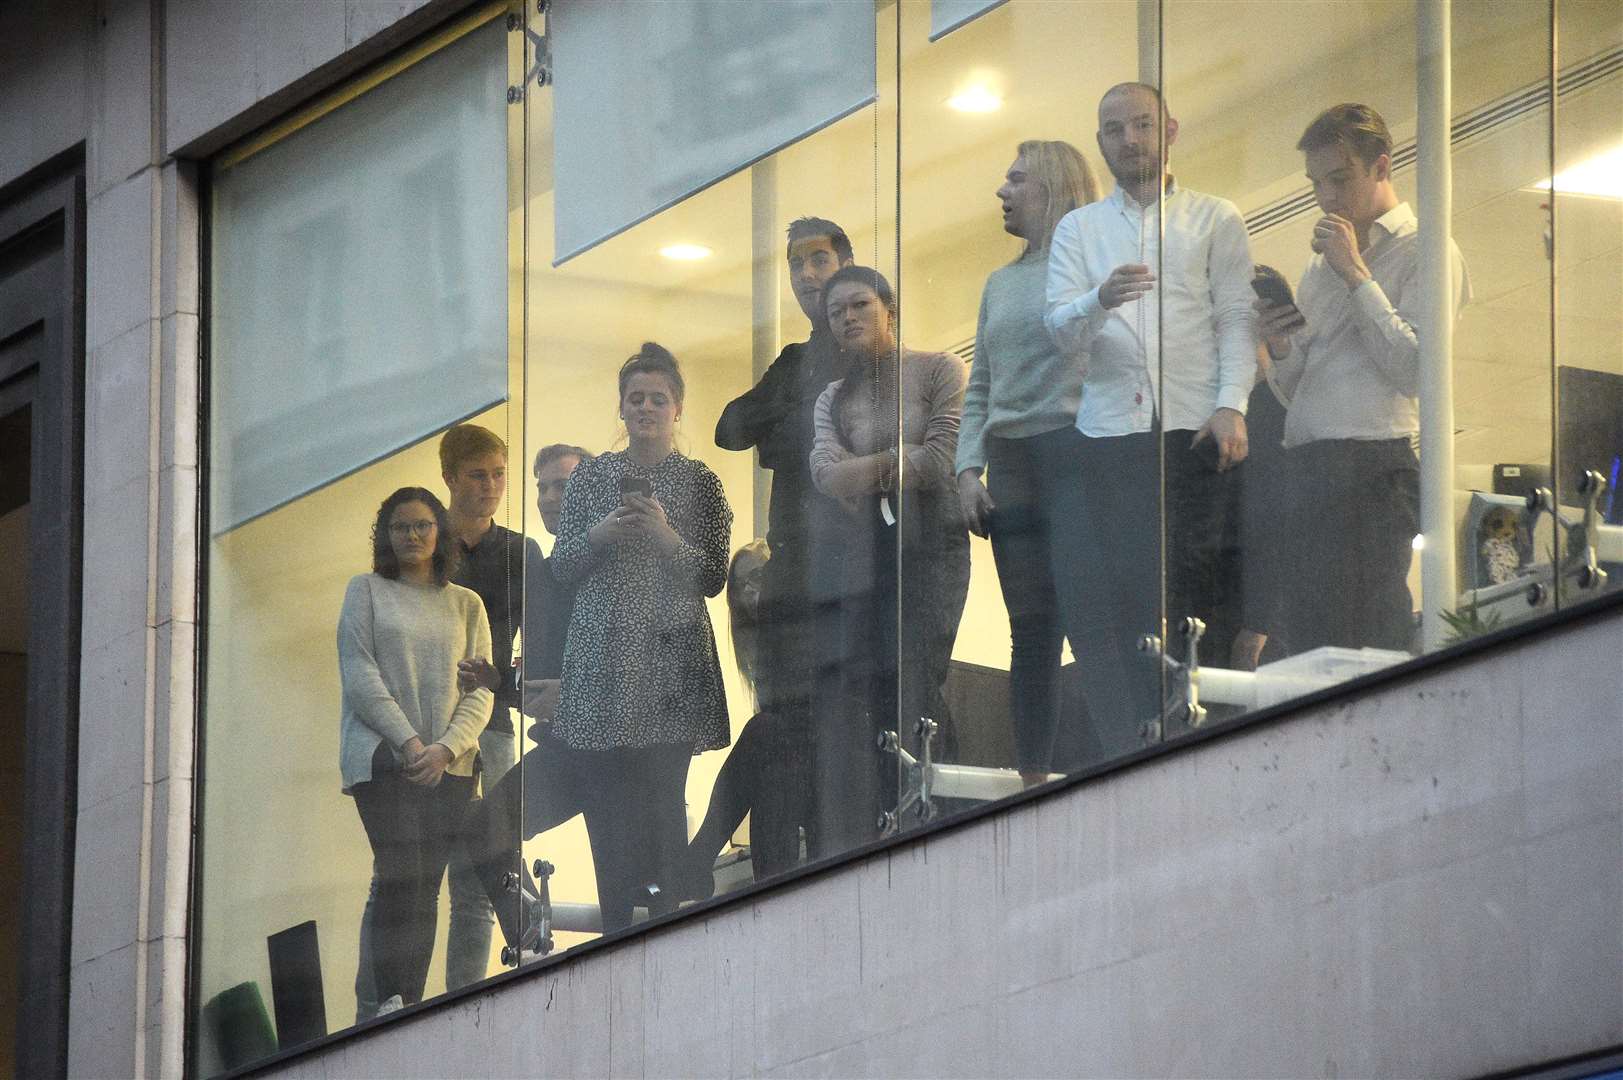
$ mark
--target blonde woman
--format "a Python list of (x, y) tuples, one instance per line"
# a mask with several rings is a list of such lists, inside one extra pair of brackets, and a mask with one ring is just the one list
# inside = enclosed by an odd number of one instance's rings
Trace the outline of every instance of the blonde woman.
[(979, 311), (974, 359), (965, 398), (955, 464), (960, 505), (969, 530), (990, 539), (1011, 627), (1011, 709), (1019, 769), (1029, 786), (1050, 773), (1058, 719), (1061, 630), (1050, 564), (1052, 541), (1047, 514), (1055, 472), (1044, 467), (1046, 442), (1075, 423), (1085, 372), (1080, 358), (1062, 354), (1043, 325), (1050, 239), (1059, 220), (1070, 211), (1099, 197), (1098, 183), (1082, 155), (1067, 142), (1030, 140), (1021, 143), (998, 192), (1004, 230), (1026, 242), (1021, 256), (988, 277)]

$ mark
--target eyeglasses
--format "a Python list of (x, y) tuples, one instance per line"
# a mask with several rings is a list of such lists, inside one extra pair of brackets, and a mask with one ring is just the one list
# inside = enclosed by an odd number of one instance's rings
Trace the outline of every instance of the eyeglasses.
[(399, 522), (391, 523), (388, 530), (391, 535), (398, 538), (403, 538), (410, 534), (420, 539), (426, 539), (435, 528), (435, 522), (427, 520), (420, 520), (413, 522)]

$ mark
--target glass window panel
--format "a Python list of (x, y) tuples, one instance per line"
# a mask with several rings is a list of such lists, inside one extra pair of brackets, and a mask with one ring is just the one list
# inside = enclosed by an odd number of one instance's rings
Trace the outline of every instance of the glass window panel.
[(784, 0), (768, 5), (563, 0), (550, 6), (549, 33), (556, 79), (554, 93), (555, 261), (562, 261), (873, 101), (875, 90), (873, 19), (867, 4)]
[(1623, 291), (1623, 140), (1615, 118), (1623, 112), (1623, 21), (1599, 5), (1559, 4), (1561, 55), (1560, 94), (1556, 117), (1553, 194), (1541, 177), (1542, 200), (1553, 204), (1557, 383), (1557, 449), (1560, 465), (1555, 474), (1556, 503), (1581, 532), (1590, 498), (1582, 482), (1586, 472), (1598, 473), (1605, 486), (1595, 489), (1594, 561), (1606, 578), (1587, 574), (1589, 535), (1571, 534), (1563, 554), (1573, 572), (1557, 595), (1561, 604), (1580, 602), (1623, 584), (1623, 474), (1623, 306), (1617, 302)]
[[(848, 362), (827, 330), (819, 285), (848, 257), (894, 278), (894, 38), (887, 12), (862, 43), (839, 59), (857, 71), (883, 71), (878, 100), (557, 265), (565, 178), (548, 153), (561, 138), (568, 78), (526, 98), (528, 256), (525, 301), (524, 450), (527, 527), (548, 560), (527, 574), (524, 677), (536, 693), (521, 763), (520, 850), (527, 871), (545, 861), (554, 940), (562, 948), (876, 838), (894, 759), (877, 746), (873, 688), (896, 668), (886, 659), (869, 578), (883, 557), (873, 518), (841, 502), (839, 480), (813, 480), (814, 406)], [(604, 519), (637, 501), (633, 488), (645, 479), (681, 542), (674, 564), (646, 534), (592, 533)], [(638, 371), (620, 394), (619, 372), (630, 356), (657, 369), (659, 348), (673, 354), (683, 377), (680, 393), (660, 371)], [(857, 459), (884, 455), (836, 439), (829, 447), (830, 475), (849, 476)], [(599, 133), (614, 98), (571, 103)], [(851, 247), (848, 253), (820, 224), (785, 229), (804, 216), (835, 222)], [(615, 196), (597, 186), (589, 210), (613, 212)], [(513, 934), (540, 923), (544, 910), (532, 903)], [(673, 458), (644, 452), (662, 441), (668, 420)], [(539, 695), (549, 679), (558, 679), (556, 707)], [(871, 388), (894, 401), (882, 378)]]
[(417, 64), (240, 162), (227, 155), (213, 177), (213, 214), (211, 527), (217, 532), (237, 526), (498, 402), (505, 396), (506, 268), (500, 247), (487, 241), (504, 230), (505, 176), (486, 165), (505, 154), (505, 120), (494, 107), (505, 95), (502, 27), (492, 22), (449, 46), (435, 62)]
[[(478, 658), (497, 684), (519, 612), (520, 562), (487, 525), (520, 527), (502, 484), (500, 442), (522, 449), (519, 415), (505, 404), (509, 391), (509, 241), (523, 232), (507, 157), (509, 39), (487, 9), (364, 77), (355, 96), (245, 160), (222, 168), (210, 225), (218, 253), (210, 286), (211, 459), (218, 493), (209, 506), (200, 785), (199, 907), (193, 930), (198, 1013), (194, 1069), (207, 1076), (370, 1018), (395, 993), (409, 1005), (498, 971), (485, 888), (459, 862), (461, 817), (483, 776), (488, 784), (513, 756), (506, 695), (458, 688), (457, 663)], [(464, 417), (485, 430), (445, 478), (439, 451), (445, 427)], [(404, 851), (429, 852), (440, 873), (412, 884), (401, 865)], [(438, 784), (408, 784), (417, 739), (431, 770), (446, 765)], [(372, 541), (383, 503), (402, 489), (420, 489), (383, 519), (379, 556)], [(424, 553), (462, 552), (442, 587)], [(286, 227), (319, 205), (320, 235)], [(271, 257), (275, 278), (246, 265), (257, 244)], [(241, 449), (257, 440), (274, 458), (246, 458)], [(241, 491), (274, 478), (280, 494)], [(242, 400), (251, 388), (275, 404)]]
[[(1085, 369), (1082, 323), (1065, 321), (1062, 347), (1045, 323), (1052, 283), (1049, 239), (1066, 213), (1111, 191), (1112, 180), (1098, 152), (1096, 103), (1114, 81), (1131, 76), (1138, 32), (1136, 4), (1093, 5), (1086, 21), (1065, 6), (1015, 0), (936, 40), (922, 6), (903, 7), (903, 272), (907, 345), (924, 356), (948, 356), (971, 367), (945, 500), (926, 487), (904, 494), (903, 578), (917, 593), (902, 604), (902, 641), (915, 660), (902, 666), (903, 747), (922, 760), (927, 742), (915, 728), (921, 717), (932, 720), (930, 794), (935, 812), (961, 810), (1136, 749), (1154, 734), (1161, 678), (1157, 660), (1137, 650), (1138, 638), (1159, 633), (1157, 536), (1158, 466), (1148, 435), (1128, 440), (1141, 455), (1110, 466), (1114, 498), (1083, 482), (1087, 456), (1121, 449), (1119, 438), (1085, 438), (1077, 427)], [(1099, 283), (1085, 278), (1094, 268), (1078, 255), (1062, 274), (1058, 293), (1072, 305)], [(904, 413), (939, 413), (937, 386), (903, 377)], [(1135, 327), (1117, 318), (1112, 329), (1129, 339)], [(1128, 232), (1133, 262), (1141, 256), (1135, 233)], [(977, 528), (966, 536), (965, 504)], [(1141, 222), (1153, 238), (1154, 212)]]

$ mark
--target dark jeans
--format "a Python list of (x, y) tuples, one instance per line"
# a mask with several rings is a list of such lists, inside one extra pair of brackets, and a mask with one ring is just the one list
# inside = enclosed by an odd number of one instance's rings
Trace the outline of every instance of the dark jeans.
[(990, 540), (1011, 630), (1010, 702), (1018, 768), (1027, 772), (1047, 772), (1051, 769), (1059, 714), (1059, 666), (1063, 638), (1052, 571), (1053, 521), (1051, 511), (1062, 477), (1046, 467), (1053, 447), (1064, 443), (1063, 430), (1025, 438), (987, 437), (987, 488), (996, 508), (991, 519)]
[[(582, 806), (592, 853), (605, 934), (630, 926), (634, 906), (648, 906), (654, 916), (675, 908), (677, 899), (672, 885), (680, 874), (686, 848), (685, 783), (693, 748), (687, 744), (591, 751), (567, 748), (562, 763), (572, 772)], [(647, 885), (662, 883), (661, 898), (651, 903)]]
[(897, 756), (877, 751), (879, 732), (895, 729), (903, 746), (918, 756), (917, 720), (929, 716), (940, 726), (936, 744), (942, 760), (956, 759), (953, 719), (944, 694), (956, 632), (966, 600), (969, 575), (968, 542), (953, 490), (903, 491), (892, 526), (885, 523), (876, 498), (865, 500), (862, 511), (844, 519), (842, 534), (829, 539), (820, 573), (828, 579), (815, 588), (819, 598), (819, 669), (816, 704), (816, 780), (819, 797), (818, 825), (825, 855), (875, 839), (878, 814), (897, 805), (898, 767)]
[(375, 989), (380, 1001), (398, 993), (407, 1005), (421, 1000), (435, 940), (438, 896), (451, 851), (456, 843), (474, 787), (473, 777), (444, 776), (438, 785), (429, 789), (403, 779), (388, 747), (381, 743), (373, 761), (373, 779), (354, 786), (355, 804), (372, 849), (377, 887), (375, 898), (372, 951)]
[(1163, 467), (1166, 515), (1165, 612), (1170, 647), (1181, 659), (1184, 639), (1176, 629), (1187, 614), (1201, 618), (1209, 627), (1200, 649), (1204, 663), (1228, 657), (1238, 614), (1221, 605), (1220, 556), (1223, 548), (1230, 474), (1219, 474), (1208, 451), (1190, 449), (1193, 432), (1184, 430), (1093, 438), (1069, 428), (1056, 438), (1053, 471), (1061, 479), (1054, 502), (1057, 538), (1053, 566), (1063, 627), (1077, 657), (1094, 735), (1093, 751), (1106, 760), (1142, 747), (1141, 727), (1163, 710), (1162, 676), (1159, 664), (1136, 647), (1143, 634), (1162, 634), (1161, 477)]
[[(590, 842), (605, 934), (629, 926), (634, 906), (648, 906), (654, 915), (676, 907), (673, 884), (679, 876), (686, 847), (685, 783), (692, 747), (682, 744), (594, 751), (575, 749), (555, 738), (543, 726), (531, 731), (538, 743), (469, 814), (462, 838), (471, 848), (471, 860), (494, 907), (505, 940), (511, 945), (520, 941), (525, 926), (517, 898), (502, 887), (505, 873), (516, 872), (533, 895), (534, 887), (521, 858), (521, 842), (583, 813)], [(661, 898), (650, 903), (649, 884), (661, 885)]]
[(1292, 556), (1285, 609), (1290, 650), (1298, 654), (1321, 645), (1411, 650), (1413, 643), (1412, 597), (1406, 585), (1419, 518), (1419, 465), (1407, 438), (1384, 440), (1322, 440), (1286, 450)]

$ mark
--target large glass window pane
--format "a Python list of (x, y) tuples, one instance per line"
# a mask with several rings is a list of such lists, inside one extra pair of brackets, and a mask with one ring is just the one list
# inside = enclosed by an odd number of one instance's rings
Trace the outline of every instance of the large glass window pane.
[[(522, 449), (518, 412), (509, 408), (509, 229), (519, 230), (507, 156), (509, 44), (496, 10), (459, 21), (261, 139), (223, 156), (212, 169), (209, 353), (209, 498), (197, 916), (194, 924), (197, 1072), (207, 1076), (484, 977), (493, 967), (492, 908), (463, 854), (460, 830), (468, 806), (514, 757), (509, 679), (522, 549), (502, 539), (514, 505), (504, 496), (505, 445)], [(458, 681), (461, 664), (477, 668), (476, 683)]]
[[(1194, 656), (1180, 650), (1168, 695), (1192, 724), (1209, 723), (1408, 656), (1415, 642), (1414, 601), (1408, 587), (1418, 521), (1416, 355), (1401, 330), (1377, 341), (1377, 324), (1390, 328), (1392, 307), (1415, 305), (1412, 171), (1400, 171), (1398, 148), (1414, 134), (1415, 49), (1412, 5), (1375, 3), (1277, 5), (1239, 2), (1165, 5), (1164, 88), (1178, 126), (1171, 152), (1174, 174), (1194, 205), (1179, 210), (1188, 230), (1185, 265), (1166, 268), (1190, 281), (1199, 300), (1177, 314), (1163, 309), (1163, 341), (1170, 341), (1175, 318), (1211, 345), (1179, 351), (1213, 358), (1199, 370), (1167, 353), (1166, 364), (1196, 381), (1162, 390), (1168, 427), (1187, 431), (1168, 442), (1165, 481), (1169, 636), (1191, 615), (1206, 627)], [(1384, 295), (1366, 311), (1355, 307), (1350, 281), (1378, 270)], [(1198, 387), (1199, 406), (1178, 423), (1176, 394)], [(1335, 266), (1319, 251), (1333, 232), (1339, 248)], [(1234, 62), (1212, 65), (1214, 47)], [(1341, 102), (1360, 106), (1328, 115)], [(1360, 124), (1371, 136), (1354, 144)], [(1262, 39), (1290, 47), (1254, 47)], [(1172, 305), (1170, 280), (1162, 304)]]
[[(555, 266), (554, 160), (562, 87), (527, 90), (524, 427), (525, 531), (545, 555), (526, 567), (522, 673), (526, 734), (513, 792), (498, 795), (522, 842), (502, 854), (522, 882), (519, 915), (502, 929), (511, 942), (568, 946), (878, 837), (895, 761), (878, 746), (874, 688), (896, 668), (874, 595), (874, 575), (887, 557), (877, 501), (861, 488), (890, 456), (875, 401), (896, 401), (893, 382), (867, 358), (858, 427), (830, 419), (819, 435), (817, 409), (868, 338), (834, 339), (821, 287), (845, 263), (861, 264), (894, 279), (894, 36), (889, 13), (878, 20), (878, 100)], [(862, 306), (862, 318), (885, 328), (893, 316), (880, 304)], [(602, 100), (595, 124), (610, 125), (616, 106)], [(853, 68), (873, 71), (876, 57), (854, 55)]]
[(1550, 517), (1529, 513), (1527, 497), (1550, 486), (1553, 406), (1552, 277), (1549, 195), (1538, 188), (1550, 176), (1552, 71), (1549, 4), (1456, 9), (1453, 32), (1452, 236), (1465, 262), (1469, 299), (1457, 322), (1453, 347), (1453, 534), (1455, 538), (1457, 598), (1430, 597), (1422, 587), (1425, 620), (1438, 619), (1443, 625), (1423, 638), (1427, 648), (1454, 643), (1552, 610), (1556, 595), (1570, 586), (1570, 572), (1555, 573), (1556, 532)]
[[(1159, 635), (1158, 460), (1148, 429), (1154, 401), (1148, 387), (1126, 407), (1146, 421), (1100, 414), (1081, 417), (1085, 378), (1121, 380), (1148, 369), (1138, 343), (1154, 341), (1151, 304), (1103, 315), (1101, 332), (1084, 312), (1088, 297), (1117, 263), (1156, 263), (1154, 208), (1133, 220), (1100, 202), (1115, 186), (1097, 143), (1099, 100), (1114, 83), (1135, 76), (1139, 11), (1132, 3), (1090, 5), (1087, 20), (1069, 6), (1014, 1), (931, 41), (933, 6), (903, 6), (902, 251), (906, 335), (917, 377), (903, 380), (904, 415), (943, 420), (958, 409), (942, 390), (952, 369), (965, 388), (951, 464), (904, 489), (903, 579), (915, 592), (902, 605), (904, 714), (898, 720), (904, 749), (929, 766), (913, 777), (935, 812), (958, 810), (1135, 750), (1157, 736), (1161, 674), (1157, 658), (1138, 649), (1140, 638)], [(1119, 249), (1086, 246), (1103, 231), (1118, 231)], [(1096, 347), (1109, 357), (1088, 366)]]
[[(1556, 287), (1557, 467), (1554, 478), (1555, 500), (1564, 519), (1575, 525), (1562, 552), (1571, 569), (1558, 594), (1560, 604), (1577, 603), (1623, 584), (1623, 412), (1623, 257), (1623, 140), (1616, 118), (1623, 113), (1623, 17), (1605, 5), (1558, 4), (1561, 67), (1556, 118), (1553, 193), (1546, 177), (1537, 186), (1553, 208)], [(1589, 548), (1594, 547), (1594, 564), (1606, 577), (1590, 573)], [(1602, 484), (1585, 483), (1586, 473), (1597, 473)]]
[[(1198, 680), (1173, 669), (1213, 719), (1277, 702), (1526, 617), (1554, 594), (1547, 588), (1530, 593), (1549, 534), (1522, 507), (1526, 479), (1548, 473), (1550, 436), (1549, 272), (1535, 175), (1548, 167), (1549, 9), (1543, 4), (1456, 7), (1452, 35), (1432, 64), (1416, 60), (1430, 8), (1385, 3), (1316, 5), (1172, 3), (1166, 6), (1165, 88), (1180, 125), (1173, 151), (1180, 183), (1223, 195), (1243, 214), (1254, 268), (1260, 375), (1247, 397), (1247, 457), (1202, 483), (1230, 488), (1220, 501), (1229, 518), (1185, 534), (1175, 527), (1180, 497), (1169, 456), (1166, 478), (1168, 587), (1210, 545), (1218, 554)], [(1423, 174), (1450, 158), (1452, 210), (1423, 188)], [(1424, 127), (1424, 105), (1452, 88), (1451, 132)], [(1292, 42), (1288, 51), (1243, 49), (1237, 35), (1255, 37), (1265, 27), (1268, 38)], [(1235, 64), (1211, 66), (1212, 43), (1235, 39)], [(1425, 255), (1427, 240), (1446, 230), (1452, 239), (1434, 268)], [(1208, 257), (1209, 293), (1218, 296), (1217, 259)], [(1180, 617), (1169, 593), (1169, 624)]]

